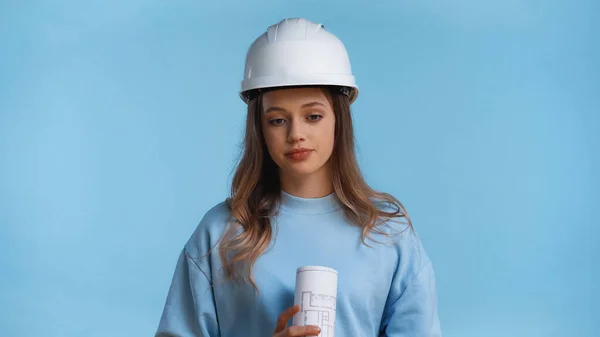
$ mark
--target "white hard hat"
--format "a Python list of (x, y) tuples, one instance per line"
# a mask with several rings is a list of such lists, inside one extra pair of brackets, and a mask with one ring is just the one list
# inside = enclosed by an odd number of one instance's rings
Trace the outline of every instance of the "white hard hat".
[(338, 87), (349, 96), (350, 103), (354, 102), (358, 94), (358, 88), (351, 70), (350, 61), (346, 50), (341, 40), (331, 33), (325, 30), (323, 25), (299, 18), (285, 19), (271, 26), (251, 44), (246, 56), (244, 78), (241, 84), (240, 96), (246, 103), (250, 98), (252, 93), (259, 89), (292, 86), (301, 86), (322, 85)]

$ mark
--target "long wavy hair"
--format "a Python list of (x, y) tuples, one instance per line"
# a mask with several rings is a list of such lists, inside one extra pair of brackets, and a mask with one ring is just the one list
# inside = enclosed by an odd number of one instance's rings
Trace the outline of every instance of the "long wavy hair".
[[(278, 167), (272, 159), (265, 144), (261, 125), (262, 103), (262, 93), (256, 93), (248, 102), (243, 151), (232, 180), (231, 195), (227, 200), (227, 204), (230, 209), (231, 217), (228, 228), (220, 239), (219, 253), (226, 279), (250, 282), (254, 288), (258, 291), (252, 272), (255, 262), (269, 247), (275, 234), (269, 219), (277, 213), (280, 195), (280, 184)], [(412, 231), (412, 225), (403, 205), (392, 195), (374, 190), (365, 181), (359, 168), (355, 152), (355, 141), (349, 100), (346, 94), (334, 87), (322, 87), (332, 104), (335, 117), (335, 130), (333, 151), (329, 160), (332, 167), (332, 179), (335, 195), (342, 205), (346, 217), (353, 224), (362, 228), (362, 241), (365, 245), (370, 233), (391, 234), (379, 226), (394, 218), (404, 218)], [(380, 207), (382, 202), (392, 207)]]

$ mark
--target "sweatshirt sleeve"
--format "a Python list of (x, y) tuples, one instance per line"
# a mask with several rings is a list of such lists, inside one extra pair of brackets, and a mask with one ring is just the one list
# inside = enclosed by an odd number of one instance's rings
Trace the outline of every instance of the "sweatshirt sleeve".
[(391, 303), (384, 314), (382, 325), (383, 331), (383, 336), (390, 337), (441, 337), (442, 335), (437, 309), (437, 296), (435, 282), (434, 272), (431, 261), (428, 261), (413, 278), (406, 283), (395, 279), (393, 287), (400, 291), (391, 299)]
[(219, 332), (212, 285), (208, 276), (188, 253), (185, 248), (179, 256), (166, 301), (155, 337), (220, 337)]

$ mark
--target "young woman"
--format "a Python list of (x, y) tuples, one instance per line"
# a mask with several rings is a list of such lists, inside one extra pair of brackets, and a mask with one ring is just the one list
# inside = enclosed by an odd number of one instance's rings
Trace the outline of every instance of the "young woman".
[[(317, 326), (289, 326), (289, 321), (300, 309), (294, 305), (296, 269), (301, 266), (314, 265), (330, 267), (338, 272), (335, 337), (413, 336), (424, 337), (441, 336), (433, 268), (400, 202), (390, 195), (372, 190), (362, 178), (354, 152), (354, 139), (350, 106), (358, 94), (347, 53), (341, 41), (322, 26), (303, 19), (286, 19), (272, 26), (251, 45), (247, 55), (241, 94), (248, 106), (244, 152), (232, 182), (231, 197), (208, 211), (181, 252), (157, 332), (156, 337), (259, 337), (316, 336), (321, 333)], [(332, 331), (323, 332), (321, 336), (333, 337)]]

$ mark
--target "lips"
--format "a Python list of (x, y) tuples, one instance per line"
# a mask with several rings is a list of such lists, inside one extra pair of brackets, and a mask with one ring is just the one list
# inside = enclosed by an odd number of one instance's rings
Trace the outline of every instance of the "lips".
[(296, 154), (300, 154), (300, 153), (312, 151), (312, 149), (302, 148), (298, 148), (285, 153), (285, 155), (289, 155), (288, 156)]
[(301, 161), (305, 160), (310, 156), (313, 151), (312, 149), (300, 148), (299, 149), (295, 149), (290, 151), (285, 154), (286, 156), (287, 157), (294, 161)]

